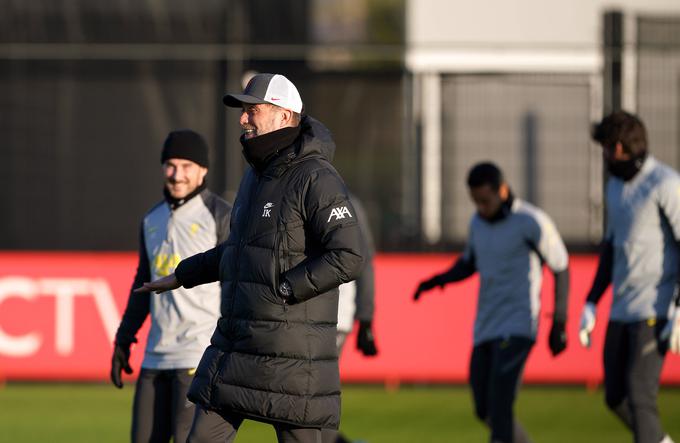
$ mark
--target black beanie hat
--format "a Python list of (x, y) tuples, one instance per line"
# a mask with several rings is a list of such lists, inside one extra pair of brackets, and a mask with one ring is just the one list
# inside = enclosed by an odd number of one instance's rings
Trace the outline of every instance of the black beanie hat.
[(161, 163), (165, 163), (168, 159), (175, 158), (179, 158), (192, 161), (204, 167), (208, 168), (209, 164), (208, 147), (205, 141), (201, 135), (191, 130), (185, 129), (170, 132), (164, 142), (161, 157)]

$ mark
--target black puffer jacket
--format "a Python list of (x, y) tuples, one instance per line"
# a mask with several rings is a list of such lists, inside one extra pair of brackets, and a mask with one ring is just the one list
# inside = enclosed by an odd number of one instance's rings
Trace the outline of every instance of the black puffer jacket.
[[(218, 279), (222, 282), (222, 313), (210, 345), (204, 353), (189, 392), (189, 399), (207, 408), (234, 412), (264, 421), (283, 422), (307, 427), (338, 428), (340, 412), (340, 386), (335, 342), (338, 300), (337, 285), (355, 279), (362, 268), (362, 238), (343, 181), (330, 163), (335, 147), (329, 131), (317, 121), (305, 116), (302, 122), (300, 135), (293, 144), (270, 162), (261, 174), (249, 169), (242, 180), (232, 212), (230, 238), (217, 248), (182, 261), (175, 272), (178, 279), (186, 288)], [(289, 280), (296, 301), (286, 305), (277, 290), (282, 278)]]

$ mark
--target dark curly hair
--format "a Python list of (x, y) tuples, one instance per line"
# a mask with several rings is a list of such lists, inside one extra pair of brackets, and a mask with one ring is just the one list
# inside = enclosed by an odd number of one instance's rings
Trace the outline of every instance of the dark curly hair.
[(477, 188), (489, 184), (494, 191), (498, 191), (501, 185), (504, 181), (503, 173), (498, 166), (491, 162), (482, 162), (474, 165), (470, 170), (468, 174), (467, 183), (470, 188)]
[(593, 125), (592, 132), (592, 139), (600, 144), (605, 148), (612, 149), (618, 141), (622, 144), (624, 152), (634, 156), (639, 155), (647, 151), (647, 135), (645, 127), (641, 120), (637, 116), (624, 111), (616, 111), (603, 118), (601, 122)]

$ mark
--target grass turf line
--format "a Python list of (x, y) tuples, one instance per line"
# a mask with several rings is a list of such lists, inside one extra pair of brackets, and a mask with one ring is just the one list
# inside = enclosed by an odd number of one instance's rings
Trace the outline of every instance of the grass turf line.
[[(40, 441), (82, 443), (128, 442), (133, 388), (129, 383), (121, 391), (107, 384), (84, 384), (10, 383), (0, 388), (0, 427), (3, 441), (23, 443)], [(464, 386), (404, 386), (397, 390), (387, 390), (380, 386), (351, 385), (343, 388), (342, 430), (348, 437), (373, 443), (430, 442), (482, 442), (488, 439), (487, 430), (474, 417), (469, 389)], [(520, 392), (516, 408), (517, 415), (534, 441), (547, 443), (632, 441), (632, 437), (605, 407), (602, 391), (589, 392), (582, 387), (524, 386)], [(680, 388), (661, 388), (659, 406), (665, 428), (676, 441), (680, 441)], [(239, 443), (276, 441), (273, 429), (269, 426), (246, 420), (236, 439)]]

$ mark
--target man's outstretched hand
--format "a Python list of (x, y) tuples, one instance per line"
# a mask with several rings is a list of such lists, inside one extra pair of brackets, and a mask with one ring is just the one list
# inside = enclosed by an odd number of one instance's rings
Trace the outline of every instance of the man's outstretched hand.
[(179, 288), (181, 285), (178, 281), (174, 273), (167, 276), (151, 282), (146, 282), (140, 287), (134, 290), (135, 293), (154, 292), (159, 293)]

